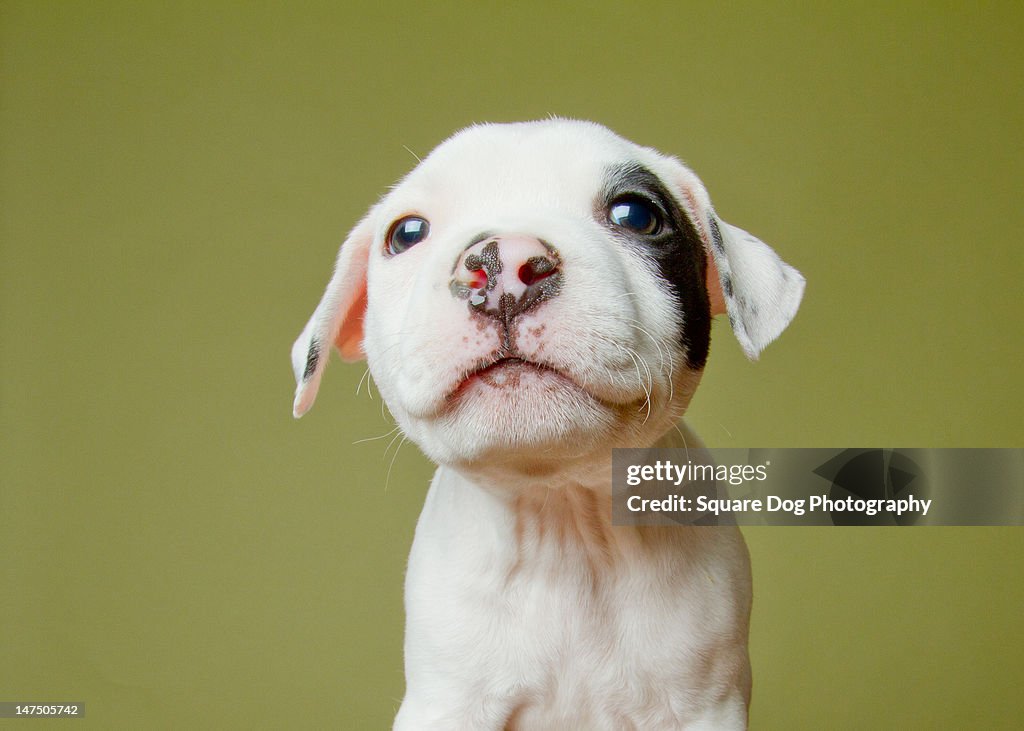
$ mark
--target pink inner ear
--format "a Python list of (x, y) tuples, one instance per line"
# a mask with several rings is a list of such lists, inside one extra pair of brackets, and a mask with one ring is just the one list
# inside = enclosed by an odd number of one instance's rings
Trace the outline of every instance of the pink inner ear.
[(719, 274), (713, 255), (708, 254), (707, 258), (706, 275), (706, 287), (709, 297), (711, 311), (712, 317), (726, 313), (726, 305)]
[(367, 305), (367, 291), (364, 283), (349, 309), (343, 317), (342, 323), (334, 342), (343, 360), (348, 361), (357, 361), (366, 357), (363, 347), (364, 329), (364, 321)]

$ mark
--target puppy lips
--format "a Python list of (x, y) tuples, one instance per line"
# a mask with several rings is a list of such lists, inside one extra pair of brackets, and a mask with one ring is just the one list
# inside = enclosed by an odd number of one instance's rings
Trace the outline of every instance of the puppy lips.
[(538, 398), (543, 398), (545, 390), (550, 394), (559, 391), (592, 401), (609, 410), (619, 410), (624, 406), (646, 402), (646, 394), (614, 388), (601, 388), (592, 381), (586, 388), (570, 371), (545, 363), (530, 360), (520, 355), (501, 355), (492, 358), (470, 369), (463, 375), (455, 380), (455, 385), (444, 395), (441, 413), (458, 407), (462, 400), (471, 390), (481, 397), (502, 398), (505, 391), (535, 391)]
[(563, 373), (549, 366), (531, 361), (519, 356), (498, 356), (472, 369), (458, 380), (455, 386), (445, 397), (446, 403), (450, 404), (458, 400), (465, 391), (477, 384), (483, 384), (490, 388), (499, 390), (504, 389), (521, 388), (527, 385), (526, 379), (532, 379), (548, 387), (567, 388), (578, 391), (583, 390), (570, 378)]

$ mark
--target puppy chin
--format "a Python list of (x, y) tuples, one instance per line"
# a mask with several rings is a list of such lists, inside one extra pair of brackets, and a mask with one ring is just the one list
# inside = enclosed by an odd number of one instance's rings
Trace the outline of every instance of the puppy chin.
[(546, 459), (571, 458), (590, 451), (601, 443), (607, 443), (624, 418), (621, 409), (604, 404), (561, 376), (526, 368), (508, 372), (492, 373), (472, 377), (451, 396), (447, 407), (420, 432), (420, 445), (429, 456), (441, 464), (464, 465), (496, 460), (504, 462), (522, 457)]

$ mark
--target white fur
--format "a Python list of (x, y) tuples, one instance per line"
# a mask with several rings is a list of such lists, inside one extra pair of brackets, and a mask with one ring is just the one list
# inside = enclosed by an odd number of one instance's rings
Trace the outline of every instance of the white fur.
[[(687, 323), (649, 260), (614, 237), (595, 205), (608, 166), (634, 160), (657, 174), (684, 208), (709, 251), (709, 292), (715, 311), (726, 310), (744, 350), (752, 358), (786, 326), (800, 302), (804, 279), (758, 239), (718, 219), (698, 178), (675, 159), (636, 145), (591, 122), (552, 121), (471, 127), (441, 145), (373, 208), (343, 245), (328, 291), (292, 351), (297, 380), (296, 417), (311, 407), (333, 342), (348, 360), (365, 355), (382, 395), (405, 434), (439, 464), (416, 531), (406, 582), (406, 694), (395, 729), (652, 729), (745, 727), (751, 686), (746, 644), (751, 592), (747, 549), (735, 528), (662, 528), (610, 525), (610, 460), (612, 447), (697, 445), (696, 437), (677, 425), (702, 375), (688, 367), (678, 334)], [(517, 317), (514, 328), (519, 357), (545, 367), (517, 373), (514, 386), (500, 386), (471, 374), (499, 348), (500, 333), (449, 292), (454, 265), (471, 240), (483, 231), (534, 237), (556, 247), (564, 280), (560, 293)], [(430, 220), (430, 237), (397, 256), (385, 253), (385, 238), (392, 222), (413, 213)], [(733, 295), (722, 290), (728, 276)]]

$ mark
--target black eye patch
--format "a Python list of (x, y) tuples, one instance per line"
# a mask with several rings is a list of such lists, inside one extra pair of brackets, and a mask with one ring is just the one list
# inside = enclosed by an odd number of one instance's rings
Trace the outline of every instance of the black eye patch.
[(680, 309), (682, 325), (680, 336), (689, 367), (695, 370), (703, 368), (708, 357), (711, 325), (710, 304), (706, 287), (706, 255), (704, 245), (692, 223), (662, 180), (649, 169), (636, 162), (629, 162), (609, 168), (606, 172), (604, 185), (598, 199), (598, 209), (607, 226), (629, 245), (654, 263), (670, 295), (674, 297)]

